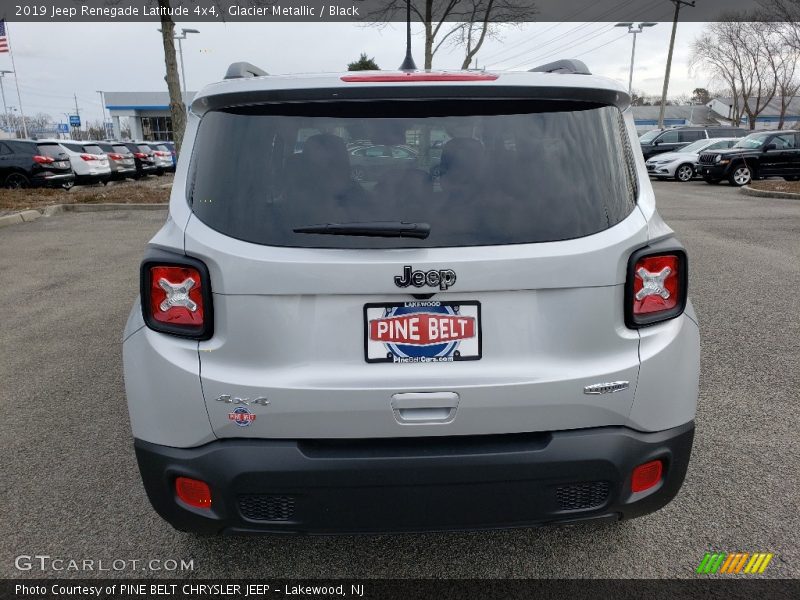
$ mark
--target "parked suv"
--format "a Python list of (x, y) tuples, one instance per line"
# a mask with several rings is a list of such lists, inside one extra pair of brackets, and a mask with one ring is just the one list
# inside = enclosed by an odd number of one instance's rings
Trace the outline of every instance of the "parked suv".
[(121, 144), (127, 147), (134, 157), (136, 172), (134, 177), (138, 179), (149, 174), (155, 174), (157, 170), (154, 152), (145, 142), (124, 142)]
[(699, 167), (706, 182), (715, 184), (726, 178), (733, 185), (740, 186), (748, 184), (754, 179), (773, 176), (781, 176), (790, 181), (800, 179), (800, 132), (783, 130), (785, 131), (759, 132), (753, 133), (742, 139), (730, 149), (700, 154)]
[(83, 146), (88, 151), (94, 151), (94, 147), (105, 153), (108, 157), (112, 179), (119, 180), (136, 176), (136, 167), (133, 153), (126, 146), (119, 142), (97, 142), (89, 146)]
[(25, 140), (1, 140), (0, 145), (0, 183), (4, 187), (14, 189), (32, 187), (72, 187), (75, 179), (67, 154), (58, 144)]
[(90, 152), (84, 149), (86, 142), (78, 141), (66, 140), (58, 142), (68, 155), (75, 175), (75, 181), (79, 184), (85, 184), (106, 183), (110, 180), (112, 175), (110, 166), (108, 156), (104, 153), (95, 145), (93, 145), (94, 152)]
[(698, 140), (676, 151), (655, 155), (645, 162), (648, 173), (651, 177), (661, 179), (672, 178), (682, 182), (690, 181), (698, 174), (697, 169), (700, 153), (715, 150), (731, 148), (740, 138), (712, 138)]
[(727, 127), (709, 127), (682, 126), (659, 130), (657, 129), (646, 133), (639, 138), (640, 145), (644, 158), (647, 159), (658, 154), (678, 150), (691, 143), (700, 139), (717, 138), (742, 137), (747, 135), (747, 131), (739, 128)]
[[(687, 294), (687, 253), (656, 211), (653, 191), (636, 143), (628, 96), (618, 82), (591, 75), (578, 61), (561, 61), (530, 72), (368, 72), (273, 78), (249, 64), (232, 64), (224, 82), (205, 87), (192, 102), (166, 223), (150, 242), (141, 265), (140, 291), (122, 337), (126, 391), (138, 463), (149, 499), (160, 515), (181, 531), (319, 533), (470, 529), (632, 518), (659, 509), (676, 495), (685, 476), (692, 444), (699, 371), (699, 326)], [(414, 139), (442, 140), (439, 178), (433, 182), (423, 153), (414, 162), (396, 161), (372, 183), (354, 180), (347, 144), (368, 134), (372, 145), (397, 146)]]

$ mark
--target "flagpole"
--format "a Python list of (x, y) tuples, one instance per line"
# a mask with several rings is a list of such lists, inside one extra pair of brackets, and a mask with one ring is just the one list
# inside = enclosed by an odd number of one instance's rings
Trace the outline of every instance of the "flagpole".
[(19, 85), (19, 79), (15, 64), (13, 52), (11, 46), (9, 30), (9, 24), (6, 20), (5, 24), (6, 34), (8, 45), (9, 54), (11, 59), (12, 69), (14, 71), (16, 90), (17, 91), (20, 114), (22, 119), (23, 137), (28, 139), (28, 134), (21, 97)]

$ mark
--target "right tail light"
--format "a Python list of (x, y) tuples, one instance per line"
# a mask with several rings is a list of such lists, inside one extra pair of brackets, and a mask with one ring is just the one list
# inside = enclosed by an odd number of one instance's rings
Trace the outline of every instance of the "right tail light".
[(148, 327), (154, 330), (179, 336), (203, 340), (210, 338), (213, 332), (213, 312), (209, 273), (204, 263), (194, 258), (162, 252), (155, 252), (148, 255), (142, 263), (140, 270), (140, 289), (143, 317)]
[(651, 325), (674, 318), (683, 313), (687, 302), (688, 264), (686, 254), (682, 248), (662, 243), (635, 251), (629, 260), (625, 294), (625, 319), (627, 327), (636, 328)]

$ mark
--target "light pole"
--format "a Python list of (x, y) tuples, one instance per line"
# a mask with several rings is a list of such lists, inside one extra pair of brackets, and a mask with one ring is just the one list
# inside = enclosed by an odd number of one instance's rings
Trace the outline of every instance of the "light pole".
[[(194, 33), (200, 34), (198, 29), (181, 28), (181, 35), (176, 35), (172, 38), (178, 41), (179, 54), (180, 60), (180, 67), (182, 78), (183, 97), (185, 97), (187, 93), (184, 64), (182, 50), (182, 40), (187, 39), (187, 34)], [(162, 31), (159, 27), (158, 32)]]
[(4, 111), (4, 125), (7, 129), (8, 125), (8, 109), (6, 103), (6, 101), (3, 84), (3, 79), (6, 74), (12, 73), (15, 71), (7, 70), (0, 70), (0, 92), (2, 96)]
[(632, 22), (622, 22), (615, 25), (617, 27), (628, 27), (628, 33), (633, 34), (633, 39), (630, 65), (629, 80), (629, 95), (632, 95), (632, 82), (636, 44), (636, 36), (646, 28), (658, 25), (654, 22), (641, 22), (637, 25)]
[(106, 117), (106, 110), (104, 98), (104, 92), (100, 90), (95, 91), (100, 95), (101, 101), (101, 108), (103, 124), (103, 128), (106, 138), (110, 138), (109, 131), (107, 126)]
[(4, 76), (7, 74), (14, 73), (14, 71), (8, 70), (0, 70), (0, 92), (2, 96), (4, 111), (4, 127), (7, 128), (9, 127), (8, 109), (5, 96), (3, 82)]

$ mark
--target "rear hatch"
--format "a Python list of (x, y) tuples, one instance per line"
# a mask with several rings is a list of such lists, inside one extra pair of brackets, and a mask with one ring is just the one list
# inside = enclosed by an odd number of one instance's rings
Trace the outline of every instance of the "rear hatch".
[[(202, 386), (212, 426), (218, 437), (347, 438), (481, 434), (557, 430), (624, 423), (630, 410), (638, 373), (638, 334), (623, 325), (625, 262), (633, 249), (646, 243), (646, 222), (636, 207), (637, 179), (621, 109), (604, 101), (470, 99), (461, 93), (456, 100), (373, 101), (368, 112), (360, 101), (278, 103), (209, 110), (199, 124), (186, 188), (193, 215), (186, 228), (185, 251), (208, 264), (213, 294), (214, 336), (199, 343)], [(370, 145), (410, 149), (378, 169), (354, 173), (351, 153), (357, 139)], [(586, 387), (624, 381), (617, 393), (593, 394)]]
[(123, 171), (131, 170), (135, 168), (135, 163), (133, 154), (128, 147), (120, 144), (105, 144), (100, 147), (107, 153), (112, 170)]
[(71, 166), (68, 154), (56, 143), (37, 143), (37, 149), (38, 155), (48, 158), (53, 159), (54, 162), (44, 161), (38, 164), (41, 169), (55, 172), (61, 174), (71, 172)]
[(101, 168), (110, 167), (110, 160), (106, 152), (99, 147), (98, 145), (94, 144), (88, 144), (83, 146), (84, 152), (97, 157), (95, 162), (97, 166)]

